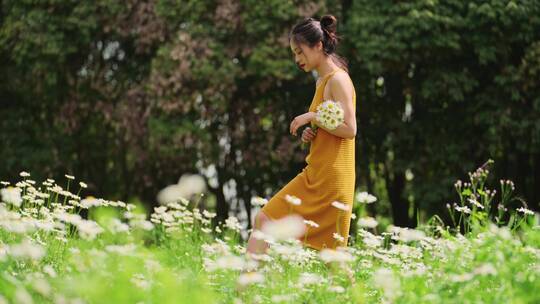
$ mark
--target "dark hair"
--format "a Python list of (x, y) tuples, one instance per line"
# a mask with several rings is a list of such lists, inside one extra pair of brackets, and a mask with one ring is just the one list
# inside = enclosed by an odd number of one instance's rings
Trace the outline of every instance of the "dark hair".
[(326, 55), (331, 57), (334, 62), (343, 69), (348, 72), (348, 64), (346, 59), (340, 56), (335, 52), (338, 43), (341, 37), (336, 34), (337, 26), (337, 19), (332, 15), (323, 15), (319, 21), (311, 17), (309, 18), (305, 18), (295, 25), (289, 34), (289, 40), (293, 40), (296, 45), (304, 44), (312, 48), (320, 41), (322, 41), (323, 51)]

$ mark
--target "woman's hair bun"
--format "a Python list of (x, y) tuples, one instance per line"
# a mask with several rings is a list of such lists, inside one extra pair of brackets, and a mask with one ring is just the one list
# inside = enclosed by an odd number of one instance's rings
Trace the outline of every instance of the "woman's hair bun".
[(321, 17), (320, 22), (322, 28), (331, 33), (335, 33), (337, 28), (337, 19), (332, 15), (325, 15)]

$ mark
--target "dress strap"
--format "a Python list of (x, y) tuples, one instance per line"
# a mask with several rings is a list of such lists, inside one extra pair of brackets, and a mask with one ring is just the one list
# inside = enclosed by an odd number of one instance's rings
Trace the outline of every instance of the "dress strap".
[(343, 70), (339, 68), (335, 70), (325, 76), (324, 77), (323, 82), (326, 87), (326, 84), (332, 76), (336, 74), (338, 72)]
[(330, 77), (336, 73), (337, 72), (342, 70), (339, 68), (329, 73), (323, 77), (323, 81), (324, 80), (330, 79), (328, 78)]
[(312, 102), (310, 106), (309, 111), (315, 111), (316, 107), (317, 106), (322, 102), (325, 88), (327, 82), (332, 75), (339, 71), (343, 71), (339, 68), (324, 76), (320, 81), (320, 82), (316, 87), (315, 99)]
[(329, 73), (322, 77), (318, 86), (317, 87), (325, 86), (329, 78), (337, 72), (343, 70), (339, 68)]

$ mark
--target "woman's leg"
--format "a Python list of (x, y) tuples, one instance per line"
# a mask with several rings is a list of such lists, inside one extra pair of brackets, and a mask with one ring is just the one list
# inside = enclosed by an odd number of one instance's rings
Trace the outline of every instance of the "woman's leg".
[[(246, 257), (251, 260), (251, 254), (260, 254), (265, 253), (269, 246), (264, 240), (259, 240), (253, 237), (253, 232), (252, 232), (249, 237), (247, 246), (246, 251)], [(262, 211), (259, 211), (255, 217), (254, 221), (253, 230), (261, 230), (262, 226), (267, 222), (272, 220), (266, 216)], [(241, 292), (247, 287), (237, 282), (236, 287), (236, 292)], [(245, 269), (241, 272), (244, 273), (254, 271), (253, 269)]]
[[(253, 237), (253, 231), (248, 240), (247, 248), (246, 250), (248, 254), (258, 254), (265, 253), (269, 246), (264, 240), (259, 240)], [(261, 230), (262, 226), (267, 222), (272, 220), (261, 211), (260, 210), (255, 217), (254, 221), (253, 230)]]

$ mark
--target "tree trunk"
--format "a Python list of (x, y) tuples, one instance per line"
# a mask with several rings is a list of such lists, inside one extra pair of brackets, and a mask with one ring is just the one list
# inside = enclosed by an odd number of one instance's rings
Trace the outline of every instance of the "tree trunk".
[(409, 202), (403, 198), (403, 193), (405, 182), (405, 176), (404, 172), (399, 171), (394, 173), (394, 177), (392, 180), (387, 169), (385, 173), (385, 178), (387, 186), (388, 195), (390, 200), (394, 225), (402, 227), (411, 227), (410, 220), (408, 216)]
[(216, 170), (217, 172), (218, 186), (213, 192), (216, 197), (216, 216), (215, 218), (216, 224), (220, 222), (222, 223), (228, 218), (229, 210), (229, 206), (226, 201), (225, 196), (223, 191), (225, 179), (223, 175), (223, 169), (217, 167)]
[(534, 188), (532, 195), (530, 199), (532, 199), (530, 206), (531, 208), (532, 209), (536, 211), (540, 211), (540, 191), (538, 187), (539, 184), (540, 186), (540, 153), (535, 153), (533, 157), (533, 162), (532, 167), (536, 169), (533, 170), (533, 175), (531, 183), (533, 190)]
[(419, 223), (417, 222), (418, 214), (418, 201), (416, 198), (413, 204), (414, 211), (413, 212), (413, 217), (411, 223), (411, 227), (416, 228)]
[(236, 177), (237, 182), (238, 198), (242, 200), (244, 208), (245, 208), (247, 216), (247, 229), (249, 230), (251, 227), (251, 200), (250, 191), (249, 191), (251, 186), (247, 180), (247, 177), (244, 175), (238, 174), (237, 179)]

